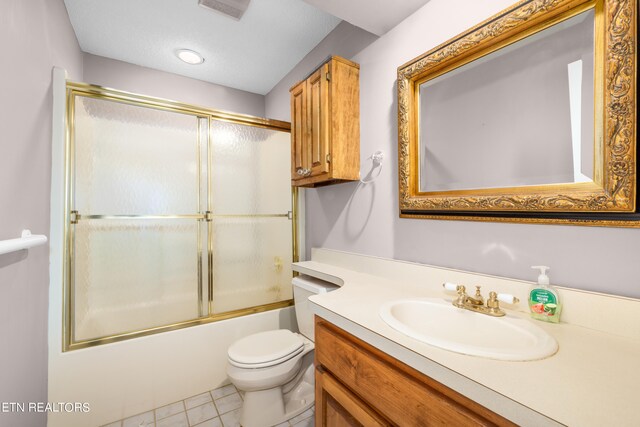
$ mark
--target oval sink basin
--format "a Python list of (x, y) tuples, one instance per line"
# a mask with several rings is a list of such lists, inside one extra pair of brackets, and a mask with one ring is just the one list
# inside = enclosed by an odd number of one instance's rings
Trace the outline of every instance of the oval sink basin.
[(389, 326), (410, 337), (420, 341), (447, 350), (468, 355), (501, 360), (514, 361), (536, 360), (548, 357), (556, 353), (558, 346), (554, 338), (538, 326), (528, 320), (510, 316), (494, 317), (455, 307), (448, 301), (435, 299), (424, 299), (398, 300), (385, 303), (380, 309), (380, 316)]

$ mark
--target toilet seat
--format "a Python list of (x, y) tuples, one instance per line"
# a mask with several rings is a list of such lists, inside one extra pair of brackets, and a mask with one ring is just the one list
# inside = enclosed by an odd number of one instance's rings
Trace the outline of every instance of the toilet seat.
[(304, 342), (301, 336), (288, 330), (282, 329), (262, 332), (248, 336), (234, 343), (228, 350), (228, 360), (231, 365), (241, 368), (253, 369), (270, 367), (285, 362), (303, 352), (304, 348)]

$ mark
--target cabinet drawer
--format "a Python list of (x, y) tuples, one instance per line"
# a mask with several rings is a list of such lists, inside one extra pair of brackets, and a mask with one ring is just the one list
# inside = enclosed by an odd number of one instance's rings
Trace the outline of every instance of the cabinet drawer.
[(403, 426), (407, 425), (424, 426), (439, 424), (462, 426), (514, 426), (514, 424), (480, 405), (358, 339), (321, 318), (316, 317), (315, 334), (316, 354), (316, 364), (323, 367), (357, 396), (394, 424)]
[(387, 427), (391, 425), (346, 388), (330, 374), (320, 367), (316, 368), (316, 417), (320, 419), (320, 423), (316, 423), (316, 427)]

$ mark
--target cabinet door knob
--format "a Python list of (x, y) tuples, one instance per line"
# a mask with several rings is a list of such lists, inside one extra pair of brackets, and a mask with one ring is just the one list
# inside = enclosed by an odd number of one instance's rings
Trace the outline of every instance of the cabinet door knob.
[(296, 171), (297, 174), (301, 176), (308, 176), (312, 173), (311, 169), (305, 168), (298, 168)]

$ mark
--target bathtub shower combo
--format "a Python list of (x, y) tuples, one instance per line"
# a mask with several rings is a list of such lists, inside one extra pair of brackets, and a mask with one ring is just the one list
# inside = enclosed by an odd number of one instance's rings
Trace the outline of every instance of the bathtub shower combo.
[(296, 259), (296, 215), (297, 193), (291, 188), (289, 175), (290, 131), (289, 123), (224, 112), (77, 83), (67, 84), (67, 109), (65, 257), (65, 303), (64, 350), (72, 350), (286, 306), (292, 304), (291, 262)]

